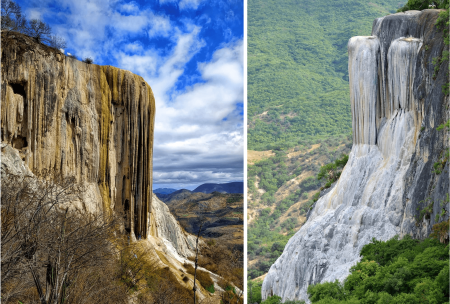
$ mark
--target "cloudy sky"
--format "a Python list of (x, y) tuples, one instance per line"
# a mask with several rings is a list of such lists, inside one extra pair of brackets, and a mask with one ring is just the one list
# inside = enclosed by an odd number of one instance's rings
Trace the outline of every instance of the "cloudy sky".
[(208, 182), (220, 183), (243, 180), (243, 0), (178, 0), (132, 1), (108, 0), (17, 0), (29, 19), (38, 18), (50, 25), (54, 34), (61, 36), (67, 41), (66, 52), (76, 55), (80, 59), (91, 57), (96, 64), (116, 66), (133, 72), (143, 77), (153, 89), (156, 101), (156, 118), (154, 148), (154, 189), (162, 187), (194, 189), (198, 185)]

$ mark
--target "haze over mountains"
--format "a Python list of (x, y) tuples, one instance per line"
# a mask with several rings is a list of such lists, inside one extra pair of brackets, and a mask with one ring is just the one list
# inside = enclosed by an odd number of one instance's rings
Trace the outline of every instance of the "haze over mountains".
[(193, 190), (184, 189), (162, 188), (158, 188), (152, 191), (161, 199), (167, 197), (167, 195), (174, 194), (175, 192), (180, 193), (188, 192), (191, 193), (199, 192), (206, 193), (220, 192), (221, 193), (243, 193), (243, 182), (232, 182), (228, 183), (221, 184), (215, 183), (206, 183), (199, 186)]

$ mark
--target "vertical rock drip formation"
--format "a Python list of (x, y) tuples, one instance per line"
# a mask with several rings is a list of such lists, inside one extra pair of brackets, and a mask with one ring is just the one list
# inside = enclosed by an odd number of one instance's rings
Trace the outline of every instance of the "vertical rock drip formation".
[(352, 111), (353, 141), (356, 144), (376, 144), (376, 126), (375, 121), (377, 114), (375, 110), (379, 93), (378, 88), (379, 83), (377, 66), (379, 61), (380, 44), (378, 38), (370, 35), (369, 37), (355, 37), (351, 38), (348, 44), (349, 60), (349, 71), (350, 93)]
[(56, 50), (35, 42), (32, 38), (16, 33), (2, 34), (1, 140), (17, 149), (28, 167), (35, 173), (45, 169), (52, 169), (66, 176), (74, 176), (88, 187), (86, 210), (92, 212), (102, 211), (106, 214), (113, 212), (125, 212), (124, 228), (134, 237), (147, 237), (148, 220), (152, 199), (152, 156), (155, 103), (151, 88), (142, 78), (127, 71), (112, 67), (87, 64), (66, 56)]
[[(449, 140), (447, 132), (437, 131), (436, 127), (448, 120), (449, 98), (444, 95), (441, 88), (448, 80), (448, 64), (441, 65), (438, 74), (434, 75), (433, 57), (439, 56), (444, 48), (442, 32), (434, 27), (438, 13), (437, 9), (419, 12), (400, 13), (377, 19), (374, 23), (372, 36), (351, 38), (348, 45), (349, 55), (349, 74), (353, 122), (353, 146), (348, 162), (335, 186), (324, 196), (317, 201), (307, 221), (289, 241), (280, 257), (270, 269), (262, 286), (263, 298), (276, 294), (285, 299), (307, 299), (307, 286), (326, 281), (343, 280), (349, 273), (349, 268), (358, 262), (361, 248), (373, 238), (386, 240), (396, 235), (410, 234), (415, 237), (424, 237), (428, 236), (449, 190), (448, 162), (440, 174), (435, 174), (433, 164), (441, 158)], [(419, 217), (420, 211), (431, 203), (434, 208), (428, 219)], [(447, 215), (439, 220), (449, 219)]]

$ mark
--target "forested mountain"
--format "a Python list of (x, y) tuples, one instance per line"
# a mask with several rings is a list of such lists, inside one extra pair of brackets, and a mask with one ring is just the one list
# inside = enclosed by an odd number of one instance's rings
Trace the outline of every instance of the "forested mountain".
[(297, 0), (248, 0), (248, 148), (252, 150), (264, 150), (293, 147), (302, 139), (317, 139), (351, 132), (351, 118), (348, 77), (347, 42), (351, 36), (370, 34), (373, 20), (377, 17), (393, 13), (407, 1), (395, 0), (373, 0), (369, 2), (360, 0), (347, 0), (333, 1), (319, 0), (315, 1)]

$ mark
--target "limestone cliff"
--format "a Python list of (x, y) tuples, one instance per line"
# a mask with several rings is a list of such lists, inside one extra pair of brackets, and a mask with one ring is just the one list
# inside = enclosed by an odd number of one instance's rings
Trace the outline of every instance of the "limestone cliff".
[(147, 237), (152, 198), (152, 161), (155, 102), (151, 88), (141, 77), (124, 70), (113, 67), (88, 64), (66, 56), (59, 51), (36, 42), (32, 38), (16, 33), (2, 34), (1, 111), (1, 141), (17, 149), (28, 167), (35, 173), (45, 169), (52, 169), (66, 176), (75, 176), (79, 182), (86, 183), (89, 189), (88, 205), (84, 206), (90, 212), (101, 211), (105, 213), (124, 212), (124, 227), (131, 235), (133, 239), (139, 236)]
[(167, 205), (161, 201), (153, 194), (152, 214), (155, 214), (151, 218), (150, 231), (152, 236), (164, 240), (168, 247), (174, 252), (181, 257), (186, 258), (194, 255), (196, 239), (194, 235), (185, 232), (176, 219), (171, 213)]
[[(433, 164), (444, 159), (443, 154), (449, 140), (447, 132), (436, 130), (436, 127), (449, 119), (449, 98), (442, 92), (442, 85), (448, 82), (448, 63), (441, 64), (436, 74), (432, 58), (440, 56), (444, 48), (442, 31), (434, 27), (439, 10), (423, 10), (396, 14), (376, 19), (373, 25), (372, 36), (351, 38), (348, 44), (349, 60), (349, 77), (353, 124), (353, 147), (347, 164), (339, 180), (328, 193), (318, 200), (306, 223), (289, 241), (279, 259), (271, 267), (262, 287), (263, 298), (276, 294), (285, 299), (307, 299), (307, 285), (326, 281), (343, 280), (349, 273), (350, 267), (358, 262), (361, 248), (373, 238), (387, 240), (397, 234), (401, 236), (408, 234), (420, 238), (428, 236), (439, 212), (444, 208), (447, 214), (443, 217), (438, 217), (438, 221), (448, 220), (449, 205), (442, 205), (449, 190), (449, 163), (445, 163), (441, 174), (434, 171)], [(433, 212), (427, 217), (419, 218), (420, 211), (431, 203)]]

